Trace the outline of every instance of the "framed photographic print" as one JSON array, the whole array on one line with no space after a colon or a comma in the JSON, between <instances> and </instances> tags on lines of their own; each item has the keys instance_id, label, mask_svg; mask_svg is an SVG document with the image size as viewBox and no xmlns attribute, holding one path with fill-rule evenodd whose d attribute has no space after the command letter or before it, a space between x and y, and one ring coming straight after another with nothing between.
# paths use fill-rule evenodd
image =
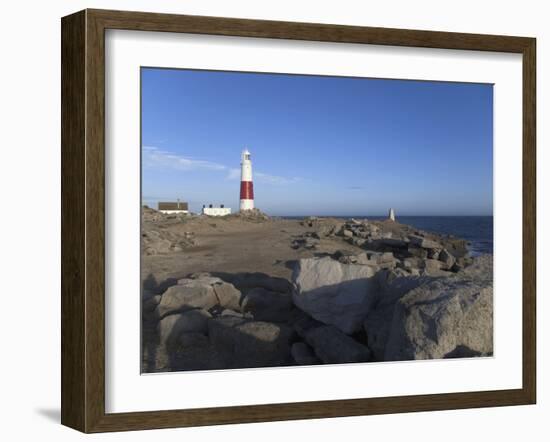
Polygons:
<instances>
[{"instance_id":1,"label":"framed photographic print","mask_svg":"<svg viewBox=\"0 0 550 442\"><path fill-rule=\"evenodd\" d=\"M85 432L96 432L529 404L536 401L535 244L535 42L532 38L97 10L87 10L62 18L62 423Z\"/></svg>"}]
</instances>

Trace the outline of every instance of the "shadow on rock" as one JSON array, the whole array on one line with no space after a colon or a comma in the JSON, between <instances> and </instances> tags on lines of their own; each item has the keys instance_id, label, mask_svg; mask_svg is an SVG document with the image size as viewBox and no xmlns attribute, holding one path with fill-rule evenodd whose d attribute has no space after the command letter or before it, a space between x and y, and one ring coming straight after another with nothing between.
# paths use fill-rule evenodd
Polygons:
<instances>
[{"instance_id":1,"label":"shadow on rock","mask_svg":"<svg viewBox=\"0 0 550 442\"><path fill-rule=\"evenodd\" d=\"M273 277L264 273L256 272L252 273L248 272L237 273L215 272L211 272L210 274L234 285L243 294L252 289L259 287L273 292L286 293L290 293L292 289L292 286L288 280L280 277Z\"/></svg>"}]
</instances>

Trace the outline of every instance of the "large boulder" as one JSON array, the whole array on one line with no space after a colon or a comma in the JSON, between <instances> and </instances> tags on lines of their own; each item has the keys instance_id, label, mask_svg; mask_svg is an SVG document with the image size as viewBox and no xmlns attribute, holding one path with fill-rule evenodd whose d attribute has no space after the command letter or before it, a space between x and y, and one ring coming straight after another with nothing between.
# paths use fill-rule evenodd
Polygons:
<instances>
[{"instance_id":1,"label":"large boulder","mask_svg":"<svg viewBox=\"0 0 550 442\"><path fill-rule=\"evenodd\" d=\"M313 349L318 358L325 363L330 364L361 362L366 362L370 360L370 352L368 348L342 332L334 326L323 326L310 329L306 334L306 341Z\"/></svg>"},{"instance_id":2,"label":"large boulder","mask_svg":"<svg viewBox=\"0 0 550 442\"><path fill-rule=\"evenodd\" d=\"M302 312L301 317L296 320L293 324L293 328L299 337L305 340L307 334L311 329L324 326L325 324L314 319L305 313ZM297 311L302 311L297 309Z\"/></svg>"},{"instance_id":3,"label":"large boulder","mask_svg":"<svg viewBox=\"0 0 550 442\"><path fill-rule=\"evenodd\" d=\"M167 352L162 352L162 345L159 349L158 356L162 357L161 361L164 360L164 367L159 367L164 371L168 370L175 371L202 370L223 369L227 368L227 363L223 356L223 352L218 348L212 345L208 336L202 333L194 332L183 332L170 342L170 346Z\"/></svg>"},{"instance_id":4,"label":"large boulder","mask_svg":"<svg viewBox=\"0 0 550 442\"><path fill-rule=\"evenodd\" d=\"M168 314L172 314L186 310L198 308L208 310L217 304L217 299L213 289L210 285L192 280L187 280L170 287L164 292L156 309L158 317L162 318Z\"/></svg>"},{"instance_id":5,"label":"large boulder","mask_svg":"<svg viewBox=\"0 0 550 442\"><path fill-rule=\"evenodd\" d=\"M150 321L155 322L158 320L157 313L156 309L161 299L161 295L148 295L148 297L145 293L142 302L142 316L145 321Z\"/></svg>"},{"instance_id":6,"label":"large boulder","mask_svg":"<svg viewBox=\"0 0 550 442\"><path fill-rule=\"evenodd\" d=\"M423 267L426 274L432 274L437 275L439 271L441 271L443 266L444 266L443 262L440 261L436 259L428 259L430 258L423 260Z\"/></svg>"},{"instance_id":7,"label":"large boulder","mask_svg":"<svg viewBox=\"0 0 550 442\"><path fill-rule=\"evenodd\" d=\"M409 238L410 244L414 246L423 248L424 249L431 249L440 250L443 248L441 244L433 240L420 236L415 235L411 235Z\"/></svg>"},{"instance_id":8,"label":"large boulder","mask_svg":"<svg viewBox=\"0 0 550 442\"><path fill-rule=\"evenodd\" d=\"M463 259L466 266L460 273L468 277L489 282L492 282L493 278L493 255L481 255L474 258L467 258Z\"/></svg>"},{"instance_id":9,"label":"large boulder","mask_svg":"<svg viewBox=\"0 0 550 442\"><path fill-rule=\"evenodd\" d=\"M209 347L209 339L205 334L197 332L182 332L174 341L174 345L181 353L181 350L204 348Z\"/></svg>"},{"instance_id":10,"label":"large boulder","mask_svg":"<svg viewBox=\"0 0 550 442\"><path fill-rule=\"evenodd\" d=\"M219 305L224 308L239 309L240 293L231 284L227 283L216 277L205 276L198 279L180 279L177 285L171 286L164 292L156 309L156 314L160 319L168 315L191 309L202 309L207 310Z\"/></svg>"},{"instance_id":11,"label":"large boulder","mask_svg":"<svg viewBox=\"0 0 550 442\"><path fill-rule=\"evenodd\" d=\"M278 322L283 322L288 321L291 311L294 307L291 294L270 291L260 287L249 291L245 296L242 303L242 311L250 313L256 320Z\"/></svg>"},{"instance_id":12,"label":"large boulder","mask_svg":"<svg viewBox=\"0 0 550 442\"><path fill-rule=\"evenodd\" d=\"M239 368L287 365L291 363L290 344L294 334L291 328L283 324L276 324L260 321L253 321L232 316L222 316L208 320L208 333L211 345L219 352L226 365L226 368Z\"/></svg>"},{"instance_id":13,"label":"large boulder","mask_svg":"<svg viewBox=\"0 0 550 442\"><path fill-rule=\"evenodd\" d=\"M359 330L363 321L376 299L378 288L378 284L375 277L376 270L366 265L343 264L328 257L322 258L311 258L299 260L293 271L292 279L295 286L293 294L293 301L296 306L316 319L326 324L335 326L345 333L351 334Z\"/></svg>"},{"instance_id":14,"label":"large boulder","mask_svg":"<svg viewBox=\"0 0 550 442\"><path fill-rule=\"evenodd\" d=\"M349 238L353 237L353 232L351 230L345 229L344 229L342 233L343 236Z\"/></svg>"},{"instance_id":15,"label":"large boulder","mask_svg":"<svg viewBox=\"0 0 550 442\"><path fill-rule=\"evenodd\" d=\"M445 266L445 263L437 259L423 258L414 256L405 258L399 263L399 267L407 271L412 274L422 274L432 276L448 276L451 274L446 270L451 270Z\"/></svg>"},{"instance_id":16,"label":"large boulder","mask_svg":"<svg viewBox=\"0 0 550 442\"><path fill-rule=\"evenodd\" d=\"M448 357L484 355L493 354L493 301L492 278L471 278L467 274L454 277L438 278L409 292L396 303L385 349L384 360L438 359Z\"/></svg>"},{"instance_id":17,"label":"large boulder","mask_svg":"<svg viewBox=\"0 0 550 442\"><path fill-rule=\"evenodd\" d=\"M292 345L291 350L291 354L296 364L301 365L316 365L321 363L320 359L316 356L311 347L306 344L302 342L297 342Z\"/></svg>"},{"instance_id":18,"label":"large boulder","mask_svg":"<svg viewBox=\"0 0 550 442\"><path fill-rule=\"evenodd\" d=\"M240 291L235 288L232 284L222 282L213 284L212 287L216 296L218 303L222 308L227 309L238 311L240 310L241 300L242 297Z\"/></svg>"},{"instance_id":19,"label":"large boulder","mask_svg":"<svg viewBox=\"0 0 550 442\"><path fill-rule=\"evenodd\" d=\"M444 249L439 253L438 258L443 264L443 268L446 269L452 269L456 261L455 257L445 249Z\"/></svg>"},{"instance_id":20,"label":"large boulder","mask_svg":"<svg viewBox=\"0 0 550 442\"><path fill-rule=\"evenodd\" d=\"M205 334L208 330L208 321L211 317L210 313L204 310L194 309L177 314L169 315L159 321L157 327L158 336L161 344L169 345L177 341L180 335L187 332L200 333Z\"/></svg>"},{"instance_id":21,"label":"large boulder","mask_svg":"<svg viewBox=\"0 0 550 442\"><path fill-rule=\"evenodd\" d=\"M399 269L390 271L381 272L377 275L380 285L381 294L375 306L371 309L364 322L364 327L367 337L367 344L372 353L372 359L378 361L383 361L385 358L385 353L386 345L391 328L396 303L405 295L412 290L435 279L433 277L404 275Z\"/></svg>"},{"instance_id":22,"label":"large boulder","mask_svg":"<svg viewBox=\"0 0 550 442\"><path fill-rule=\"evenodd\" d=\"M409 245L408 250L409 254L413 257L418 257L416 258L424 259L428 257L428 253L427 250L420 247L414 246Z\"/></svg>"}]
</instances>

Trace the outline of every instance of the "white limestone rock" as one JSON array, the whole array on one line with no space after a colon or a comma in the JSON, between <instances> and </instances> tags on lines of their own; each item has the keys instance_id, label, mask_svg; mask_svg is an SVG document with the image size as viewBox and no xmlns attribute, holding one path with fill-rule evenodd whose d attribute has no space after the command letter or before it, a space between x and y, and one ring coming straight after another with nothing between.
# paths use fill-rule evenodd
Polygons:
<instances>
[{"instance_id":1,"label":"white limestone rock","mask_svg":"<svg viewBox=\"0 0 550 442\"><path fill-rule=\"evenodd\" d=\"M293 295L293 301L296 306L317 320L326 324L335 326L343 332L348 334L352 334L360 329L363 321L376 299L378 290L378 283L374 277L377 269L365 265L343 264L328 257L322 258L311 258L299 260L293 272L292 278L295 288Z\"/></svg>"}]
</instances>

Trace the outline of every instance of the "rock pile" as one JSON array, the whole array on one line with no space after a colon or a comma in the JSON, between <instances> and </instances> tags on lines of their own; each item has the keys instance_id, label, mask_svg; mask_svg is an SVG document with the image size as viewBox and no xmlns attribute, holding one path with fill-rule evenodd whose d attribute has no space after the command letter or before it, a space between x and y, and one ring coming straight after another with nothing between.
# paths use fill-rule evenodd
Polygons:
<instances>
[{"instance_id":1,"label":"rock pile","mask_svg":"<svg viewBox=\"0 0 550 442\"><path fill-rule=\"evenodd\" d=\"M288 281L259 274L240 274L234 278L235 285L220 278L206 273L201 273L179 280L161 295L149 298L143 308L144 320L155 328L157 342L153 360L143 361L150 371L231 368L272 366L292 364L291 348L295 335L292 325L292 318L297 317L298 311L293 304Z\"/></svg>"},{"instance_id":2,"label":"rock pile","mask_svg":"<svg viewBox=\"0 0 550 442\"><path fill-rule=\"evenodd\" d=\"M195 217L193 215L183 214L165 214L143 205L142 210L141 246L143 255L158 255L179 252L196 245L195 233L187 231L182 234L169 229L170 226L182 224Z\"/></svg>"},{"instance_id":3,"label":"rock pile","mask_svg":"<svg viewBox=\"0 0 550 442\"><path fill-rule=\"evenodd\" d=\"M315 354L323 363L330 364L360 362L368 362L370 359L370 352L368 348L345 334L336 327L326 326L314 327L305 334L305 340L314 350Z\"/></svg>"},{"instance_id":4,"label":"rock pile","mask_svg":"<svg viewBox=\"0 0 550 442\"><path fill-rule=\"evenodd\" d=\"M476 257L470 267L450 277L398 277L388 281L383 285L378 303L365 318L364 325L369 347L373 352L373 359L378 361L441 358L491 355L493 350L492 331L493 324L492 313L493 309L492 294L492 256Z\"/></svg>"},{"instance_id":5,"label":"rock pile","mask_svg":"<svg viewBox=\"0 0 550 442\"><path fill-rule=\"evenodd\" d=\"M399 260L395 258L392 252L379 252L367 251L356 254L355 253L343 250L339 250L333 256L333 258L344 264L353 264L370 266L376 270L385 269L393 269L398 265Z\"/></svg>"},{"instance_id":6,"label":"rock pile","mask_svg":"<svg viewBox=\"0 0 550 442\"><path fill-rule=\"evenodd\" d=\"M183 236L170 231L161 227L153 228L144 225L142 229L142 240L141 244L143 253L145 255L153 255L164 254L174 252L179 252L189 247L196 245L196 241L192 232L185 232Z\"/></svg>"},{"instance_id":7,"label":"rock pile","mask_svg":"<svg viewBox=\"0 0 550 442\"><path fill-rule=\"evenodd\" d=\"M309 217L299 222L303 226L313 228L316 233L321 237L331 236L334 235L342 229L343 223L337 220L328 218Z\"/></svg>"},{"instance_id":8,"label":"rock pile","mask_svg":"<svg viewBox=\"0 0 550 442\"><path fill-rule=\"evenodd\" d=\"M395 223L354 220L339 224L311 218L302 221L310 231L294 238L291 247L315 250L323 243L332 241L346 247L331 254L323 253L296 261L290 281L260 273L196 273L179 280L160 294L148 297L143 304L144 330L151 334L144 337L146 351L143 362L146 371L214 369L424 359L491 355L493 350L492 331L492 256L483 256L472 259L466 255L464 242L455 238L437 236ZM163 250L157 245L168 238L147 231L147 246Z\"/></svg>"},{"instance_id":9,"label":"rock pile","mask_svg":"<svg viewBox=\"0 0 550 442\"><path fill-rule=\"evenodd\" d=\"M303 234L294 238L291 243L291 248L296 249L304 248L305 249L316 249L320 242L320 235L316 232L307 232Z\"/></svg>"},{"instance_id":10,"label":"rock pile","mask_svg":"<svg viewBox=\"0 0 550 442\"><path fill-rule=\"evenodd\" d=\"M472 261L467 256L467 242L458 238L438 236L414 229L409 226L401 225L395 222L369 222L365 220L360 221L352 219L343 224L337 234L350 244L368 251L345 257L337 257L341 262L368 265L375 264L370 256L375 256L375 262L381 256L388 261L386 268L398 267L413 275L419 275L426 274L444 276L452 272L456 273L466 267ZM374 255L378 251L378 256Z\"/></svg>"},{"instance_id":11,"label":"rock pile","mask_svg":"<svg viewBox=\"0 0 550 442\"><path fill-rule=\"evenodd\" d=\"M296 305L318 322L332 327L368 349L371 360L387 361L488 355L492 354L492 256L483 256L475 259L473 264L465 270L449 276L414 276L399 268L391 269L377 269L376 264L344 264L331 258L310 258L301 260L293 277L295 288L293 299ZM306 332L302 333L306 342L314 347ZM317 350L316 356L326 362ZM366 341L362 338L361 331L366 334Z\"/></svg>"},{"instance_id":12,"label":"rock pile","mask_svg":"<svg viewBox=\"0 0 550 442\"><path fill-rule=\"evenodd\" d=\"M252 222L265 222L270 220L269 216L258 209L254 208L255 209L246 210L235 213L227 216L228 217L238 218L245 221Z\"/></svg>"}]
</instances>

